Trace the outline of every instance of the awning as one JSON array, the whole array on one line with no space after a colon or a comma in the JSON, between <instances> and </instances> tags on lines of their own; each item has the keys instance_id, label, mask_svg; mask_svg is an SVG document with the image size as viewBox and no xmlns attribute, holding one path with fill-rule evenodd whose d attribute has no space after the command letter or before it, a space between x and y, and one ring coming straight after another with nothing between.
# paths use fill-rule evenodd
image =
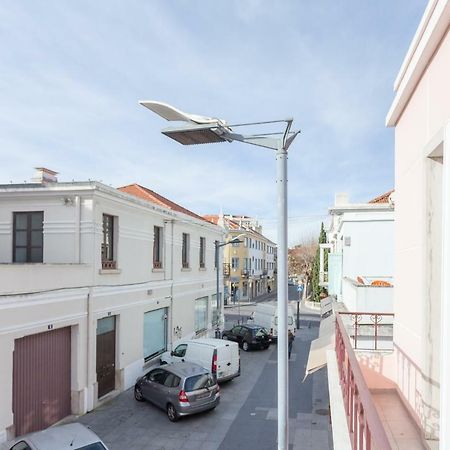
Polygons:
<instances>
[{"instance_id":1,"label":"awning","mask_svg":"<svg viewBox=\"0 0 450 450\"><path fill-rule=\"evenodd\" d=\"M332 314L321 321L319 332L319 337L311 342L311 345L309 353L308 360L303 381L305 381L306 377L325 366L327 363L326 351L334 347L335 343L335 315Z\"/></svg>"},{"instance_id":2,"label":"awning","mask_svg":"<svg viewBox=\"0 0 450 450\"><path fill-rule=\"evenodd\" d=\"M322 299L320 303L321 307L321 316L325 315L326 314L331 311L332 311L332 297L327 297L323 299Z\"/></svg>"}]
</instances>

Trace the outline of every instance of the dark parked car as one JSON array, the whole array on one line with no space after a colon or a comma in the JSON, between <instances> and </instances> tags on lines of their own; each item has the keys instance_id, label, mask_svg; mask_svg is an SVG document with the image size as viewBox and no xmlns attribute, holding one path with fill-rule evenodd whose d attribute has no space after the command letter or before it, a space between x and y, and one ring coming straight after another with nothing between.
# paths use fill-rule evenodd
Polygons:
<instances>
[{"instance_id":1,"label":"dark parked car","mask_svg":"<svg viewBox=\"0 0 450 450\"><path fill-rule=\"evenodd\" d=\"M252 348L267 349L270 345L271 339L269 333L265 328L258 325L248 324L243 325L238 325L229 330L224 331L222 335L222 339L226 339L238 342L239 345L245 352Z\"/></svg>"},{"instance_id":2,"label":"dark parked car","mask_svg":"<svg viewBox=\"0 0 450 450\"><path fill-rule=\"evenodd\" d=\"M178 362L155 368L142 377L138 379L135 385L134 393L136 401L143 401L147 400L166 411L169 419L174 422L182 416L194 414L215 408L220 400L220 389L215 379L209 371L197 364L188 362Z\"/></svg>"}]
</instances>

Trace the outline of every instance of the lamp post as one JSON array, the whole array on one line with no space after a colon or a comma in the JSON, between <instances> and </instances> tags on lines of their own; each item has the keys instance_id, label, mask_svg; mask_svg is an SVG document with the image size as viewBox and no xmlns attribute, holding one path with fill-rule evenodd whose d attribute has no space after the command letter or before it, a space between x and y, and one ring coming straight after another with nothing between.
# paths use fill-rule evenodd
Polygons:
<instances>
[{"instance_id":1,"label":"lamp post","mask_svg":"<svg viewBox=\"0 0 450 450\"><path fill-rule=\"evenodd\" d=\"M238 239L244 234L242 234L233 238L229 241L221 243L219 241L215 241L215 255L216 277L216 298L217 318L217 322L215 332L215 337L220 339L221 335L220 327L221 319L221 309L220 294L219 271L220 271L219 264L219 249L229 244L238 243L244 242Z\"/></svg>"},{"instance_id":2,"label":"lamp post","mask_svg":"<svg viewBox=\"0 0 450 450\"><path fill-rule=\"evenodd\" d=\"M277 283L278 335L277 361L278 389L278 450L287 450L289 441L288 436L288 355L287 320L288 295L287 280L287 154L288 148L300 131L290 131L294 119L291 118L280 120L228 125L226 121L221 119L201 116L185 113L167 104L154 101L141 101L140 104L169 121L181 121L189 124L183 127L174 127L162 130L162 133L184 145L205 144L209 143L237 141L270 149L276 151L276 166L278 233ZM233 132L233 128L269 124L286 124L282 132L244 135Z\"/></svg>"}]
</instances>

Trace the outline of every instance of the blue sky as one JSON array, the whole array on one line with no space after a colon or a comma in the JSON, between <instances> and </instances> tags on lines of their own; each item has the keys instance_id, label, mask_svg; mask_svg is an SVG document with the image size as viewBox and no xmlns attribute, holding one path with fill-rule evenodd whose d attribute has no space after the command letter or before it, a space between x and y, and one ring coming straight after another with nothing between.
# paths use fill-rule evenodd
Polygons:
<instances>
[{"instance_id":1,"label":"blue sky","mask_svg":"<svg viewBox=\"0 0 450 450\"><path fill-rule=\"evenodd\" d=\"M231 123L292 117L302 132L289 151L289 244L318 234L320 222L325 217L336 192L349 192L352 201L365 201L392 188L394 181L393 131L384 127L384 119L393 98L392 84L427 3L423 0L284 0L172 1L4 0L0 3L0 183L29 181L35 166L44 166L59 172L60 181L96 179L113 186L138 182L200 214L223 212L258 216L267 235L276 241L275 156L271 151L237 143L184 147L158 133L169 124L137 104L138 100L151 99L168 102L188 112L224 118Z\"/></svg>"}]
</instances>

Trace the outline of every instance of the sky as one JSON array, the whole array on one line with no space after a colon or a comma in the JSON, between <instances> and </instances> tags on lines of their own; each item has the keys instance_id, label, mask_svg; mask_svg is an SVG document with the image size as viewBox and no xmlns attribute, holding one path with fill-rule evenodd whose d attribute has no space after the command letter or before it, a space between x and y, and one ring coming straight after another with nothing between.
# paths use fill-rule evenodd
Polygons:
<instances>
[{"instance_id":1,"label":"sky","mask_svg":"<svg viewBox=\"0 0 450 450\"><path fill-rule=\"evenodd\" d=\"M59 172L59 181L96 180L115 187L137 182L200 214L243 214L257 218L263 226L263 233L276 242L277 217L274 151L239 143L226 143L185 147L159 133L170 124L138 104L138 100L159 100L191 113L222 118L231 124L294 117L294 127L302 131L289 149L289 245L317 236L337 192L348 192L352 202L365 202L391 189L394 184L394 130L385 128L385 117L393 99L393 83L426 6L425 0L237 0L201 2L193 0L95 0L1 0L0 5L0 183L29 181L37 165Z\"/></svg>"}]
</instances>

